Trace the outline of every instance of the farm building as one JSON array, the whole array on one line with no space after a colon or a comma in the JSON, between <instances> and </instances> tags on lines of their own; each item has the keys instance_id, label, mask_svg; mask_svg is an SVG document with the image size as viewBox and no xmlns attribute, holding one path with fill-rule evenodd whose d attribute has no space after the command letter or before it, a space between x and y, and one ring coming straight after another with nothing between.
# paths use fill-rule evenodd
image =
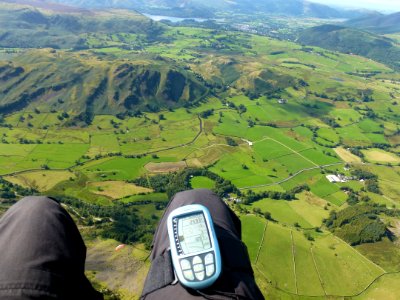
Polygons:
<instances>
[{"instance_id":1,"label":"farm building","mask_svg":"<svg viewBox=\"0 0 400 300\"><path fill-rule=\"evenodd\" d=\"M285 104L289 101L286 99L281 98L281 99L278 100L278 103L281 104Z\"/></svg>"},{"instance_id":2,"label":"farm building","mask_svg":"<svg viewBox=\"0 0 400 300\"><path fill-rule=\"evenodd\" d=\"M347 182L348 180L348 178L342 175L327 175L326 177L331 183L340 182Z\"/></svg>"}]
</instances>

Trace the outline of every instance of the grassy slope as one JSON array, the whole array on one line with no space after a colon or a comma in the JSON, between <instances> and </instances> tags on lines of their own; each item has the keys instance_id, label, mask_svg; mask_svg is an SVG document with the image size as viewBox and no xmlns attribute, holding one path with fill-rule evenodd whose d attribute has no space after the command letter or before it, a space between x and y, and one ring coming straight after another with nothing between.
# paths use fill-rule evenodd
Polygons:
<instances>
[{"instance_id":1,"label":"grassy slope","mask_svg":"<svg viewBox=\"0 0 400 300\"><path fill-rule=\"evenodd\" d=\"M95 56L91 56L68 53L59 53L52 50L35 50L21 56L11 64L3 62L0 65L0 73L3 83L1 90L3 96L0 102L0 113L9 113L23 109L28 106L35 107L48 112L51 110L66 111L71 114L89 114L90 119L101 113L116 114L123 111L144 108L148 103L155 107L175 107L188 102L196 102L206 95L206 89L203 84L196 79L193 73L185 70L180 66L171 61L166 62L148 57L134 64L121 61L103 61ZM47 75L43 79L43 73Z\"/></svg>"},{"instance_id":2,"label":"grassy slope","mask_svg":"<svg viewBox=\"0 0 400 300\"><path fill-rule=\"evenodd\" d=\"M339 51L346 53L352 53L370 58L384 63L395 68L399 68L400 49L396 43L387 38L360 30L331 25L324 25L305 30L299 37L299 41L304 44L317 46L328 49Z\"/></svg>"}]
</instances>

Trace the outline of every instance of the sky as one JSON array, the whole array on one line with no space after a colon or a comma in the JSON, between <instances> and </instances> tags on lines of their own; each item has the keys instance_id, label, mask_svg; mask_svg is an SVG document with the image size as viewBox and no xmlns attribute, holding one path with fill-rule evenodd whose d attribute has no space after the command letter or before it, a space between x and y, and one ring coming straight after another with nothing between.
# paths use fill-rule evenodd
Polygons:
<instances>
[{"instance_id":1,"label":"sky","mask_svg":"<svg viewBox=\"0 0 400 300\"><path fill-rule=\"evenodd\" d=\"M400 12L400 0L343 0L308 0L311 2L315 2L329 5L334 6L332 5L352 8L363 8L372 9L384 12Z\"/></svg>"}]
</instances>

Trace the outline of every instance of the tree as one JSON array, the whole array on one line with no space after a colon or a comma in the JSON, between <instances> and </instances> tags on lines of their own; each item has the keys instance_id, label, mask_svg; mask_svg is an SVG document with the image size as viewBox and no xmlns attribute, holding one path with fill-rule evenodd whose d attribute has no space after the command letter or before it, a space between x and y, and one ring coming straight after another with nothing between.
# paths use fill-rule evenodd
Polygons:
<instances>
[{"instance_id":1,"label":"tree","mask_svg":"<svg viewBox=\"0 0 400 300\"><path fill-rule=\"evenodd\" d=\"M226 137L226 141L229 146L238 146L237 142L233 139L230 137Z\"/></svg>"},{"instance_id":2,"label":"tree","mask_svg":"<svg viewBox=\"0 0 400 300\"><path fill-rule=\"evenodd\" d=\"M264 218L268 220L273 221L273 219L271 213L267 211L266 210L263 214Z\"/></svg>"},{"instance_id":3,"label":"tree","mask_svg":"<svg viewBox=\"0 0 400 300\"><path fill-rule=\"evenodd\" d=\"M262 212L260 208L255 207L254 209L253 207L253 212L256 214L262 214Z\"/></svg>"},{"instance_id":4,"label":"tree","mask_svg":"<svg viewBox=\"0 0 400 300\"><path fill-rule=\"evenodd\" d=\"M243 104L240 104L238 108L239 115L240 114L244 113L248 110L247 109Z\"/></svg>"}]
</instances>

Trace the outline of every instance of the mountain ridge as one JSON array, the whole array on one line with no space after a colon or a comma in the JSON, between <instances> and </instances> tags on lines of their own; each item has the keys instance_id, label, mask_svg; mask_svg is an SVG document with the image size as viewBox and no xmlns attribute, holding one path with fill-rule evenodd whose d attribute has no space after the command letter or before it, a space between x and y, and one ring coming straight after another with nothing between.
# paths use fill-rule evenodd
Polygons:
<instances>
[{"instance_id":1,"label":"mountain ridge","mask_svg":"<svg viewBox=\"0 0 400 300\"><path fill-rule=\"evenodd\" d=\"M329 18L347 18L358 17L364 14L359 10L351 10L337 9L329 6L309 1L297 0L291 0L283 2L276 0L262 0L255 1L245 0L233 1L217 0L213 1L187 0L152 0L148 1L140 0L134 2L129 0L114 0L116 1L102 0L98 1L92 0L52 0L56 3L85 8L120 8L137 10L143 13L169 15L179 17L203 17L207 18L214 17L216 12L224 12L228 11L247 12L256 11L273 14L306 17ZM16 2L25 0L13 0Z\"/></svg>"},{"instance_id":2,"label":"mountain ridge","mask_svg":"<svg viewBox=\"0 0 400 300\"><path fill-rule=\"evenodd\" d=\"M400 32L400 12L387 15L378 13L372 14L367 15L359 18L349 20L345 24L349 26L370 31L376 33L385 33L383 34L391 33Z\"/></svg>"},{"instance_id":3,"label":"mountain ridge","mask_svg":"<svg viewBox=\"0 0 400 300\"><path fill-rule=\"evenodd\" d=\"M68 111L78 115L78 121L90 123L95 114L116 114L141 109L152 110L156 111L160 108L173 108L199 101L207 95L208 91L204 84L197 79L194 74L170 62L166 63L162 61L152 60L132 63L128 62L103 62L90 57L82 58L74 54L62 53L63 58L53 49L31 51L21 56L14 63L0 63L0 80L2 84L0 91L2 98L0 102L0 113L7 114L24 109L29 106L41 105L52 109ZM45 69L47 75L43 78L42 74Z\"/></svg>"},{"instance_id":4,"label":"mountain ridge","mask_svg":"<svg viewBox=\"0 0 400 300\"><path fill-rule=\"evenodd\" d=\"M135 34L141 34L146 39L155 39L163 32L164 26L136 12L115 9L111 10L91 10L71 8L64 12L64 7L54 6L47 6L46 2L40 1L43 4L38 7L32 5L35 1L20 1L28 4L13 4L9 1L0 1L0 47L13 48L13 47L22 48L74 48L79 49L87 47L88 34L99 32L106 34L122 33Z\"/></svg>"}]
</instances>

